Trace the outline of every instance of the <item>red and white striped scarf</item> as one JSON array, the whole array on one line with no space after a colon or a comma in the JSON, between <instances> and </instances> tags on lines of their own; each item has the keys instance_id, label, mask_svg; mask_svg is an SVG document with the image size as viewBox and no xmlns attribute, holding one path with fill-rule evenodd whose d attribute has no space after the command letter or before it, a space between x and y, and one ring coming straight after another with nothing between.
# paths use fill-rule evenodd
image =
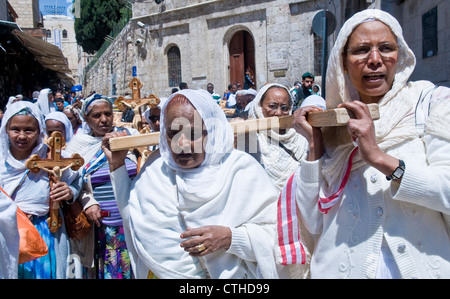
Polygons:
<instances>
[{"instance_id":1,"label":"red and white striped scarf","mask_svg":"<svg viewBox=\"0 0 450 299\"><path fill-rule=\"evenodd\" d=\"M341 182L341 184L337 192L328 197L319 197L318 205L319 209L322 213L327 214L328 210L332 208L340 199L340 196L348 181L350 173L352 168L353 158L356 153L359 147L355 147L352 151L349 158L347 168L343 178Z\"/></svg>"},{"instance_id":2,"label":"red and white striped scarf","mask_svg":"<svg viewBox=\"0 0 450 299\"><path fill-rule=\"evenodd\" d=\"M282 190L278 200L277 215L278 243L278 248L281 255L281 265L296 264L306 264L306 253L301 242L298 219L299 215L298 214L296 202L297 172L295 172L290 178Z\"/></svg>"},{"instance_id":3,"label":"red and white striped scarf","mask_svg":"<svg viewBox=\"0 0 450 299\"><path fill-rule=\"evenodd\" d=\"M278 241L278 258L281 265L300 264L306 264L306 252L301 240L299 225L299 213L297 209L296 198L297 179L298 171L296 171L287 182L281 192L277 205L277 219ZM353 158L358 148L356 147L352 152L349 158L346 172L340 186L338 191L329 197L319 197L318 206L319 210L325 214L340 200L340 196L349 178Z\"/></svg>"}]
</instances>

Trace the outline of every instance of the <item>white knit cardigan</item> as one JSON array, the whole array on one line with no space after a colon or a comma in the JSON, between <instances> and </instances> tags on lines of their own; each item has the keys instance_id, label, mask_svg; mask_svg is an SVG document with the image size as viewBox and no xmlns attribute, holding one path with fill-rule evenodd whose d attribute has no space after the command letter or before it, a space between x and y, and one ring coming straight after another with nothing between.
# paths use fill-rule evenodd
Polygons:
<instances>
[{"instance_id":1,"label":"white knit cardigan","mask_svg":"<svg viewBox=\"0 0 450 299\"><path fill-rule=\"evenodd\" d=\"M334 147L328 145L326 154L319 160L311 162L302 160L297 191L297 203L303 220L309 232L315 235L317 240L311 262L311 278L373 278L381 276L378 268L383 257L382 248L390 253L399 274L402 278L450 278L450 238L444 218L450 216L450 135L444 124L450 123L450 90L442 87L435 91L426 126L425 137L419 138L415 124L415 108L421 91L433 84L425 81L406 83L415 66L415 57L404 41L399 23L388 14L378 10L367 10L355 15L344 24L331 55L327 80L327 94L336 97L327 99L327 107L336 107L339 102L359 99L343 71L341 51L354 28L366 19L378 19L388 25L397 37L400 46L399 63L393 87L379 103L381 118L375 122L377 142L381 149L390 155L405 161L406 169L400 185L386 180L384 174L363 162L357 155L341 199L327 214L322 214L317 207L318 195L329 195L337 190L349 154L354 144L346 143Z\"/></svg>"}]
</instances>

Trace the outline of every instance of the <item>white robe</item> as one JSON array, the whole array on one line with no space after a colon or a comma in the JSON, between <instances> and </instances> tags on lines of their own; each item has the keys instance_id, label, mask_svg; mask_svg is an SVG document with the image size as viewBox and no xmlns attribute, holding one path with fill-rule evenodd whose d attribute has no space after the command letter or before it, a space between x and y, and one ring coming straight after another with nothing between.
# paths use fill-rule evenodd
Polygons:
<instances>
[{"instance_id":1,"label":"white robe","mask_svg":"<svg viewBox=\"0 0 450 299\"><path fill-rule=\"evenodd\" d=\"M228 156L220 167L219 173L194 196L190 194L178 194L179 198L183 197L183 201L178 201L173 179L176 174L158 157L152 156L146 163L142 171L132 184L127 178L126 168L122 167L111 173L111 177L119 207L124 223L125 232L134 270L137 278L146 278L150 269L158 278L204 278L205 274L197 258L191 256L180 247L181 240L180 235L188 227L196 228L207 225L221 225L230 227L232 231L232 244L227 251L216 252L205 257L205 265L212 278L276 278L281 277L274 262L273 245L275 239L276 205L278 193L260 165L248 154L235 150ZM181 179L177 175L176 179L179 184ZM202 193L211 198L202 198Z\"/></svg>"},{"instance_id":2,"label":"white robe","mask_svg":"<svg viewBox=\"0 0 450 299\"><path fill-rule=\"evenodd\" d=\"M308 150L308 143L304 137L291 128L284 134L280 134L273 130L265 131L261 131L256 134L258 145L258 152L255 158L261 163L277 189L280 192L289 178L292 176L298 167L301 160ZM276 87L286 89L286 92L290 95L289 91L283 85L272 83L264 86L260 90L250 106L249 111L249 118L264 118L261 105L265 93L272 87ZM252 145L251 143L249 151L252 151Z\"/></svg>"},{"instance_id":3,"label":"white robe","mask_svg":"<svg viewBox=\"0 0 450 299\"><path fill-rule=\"evenodd\" d=\"M126 239L134 272L137 278L146 278L150 269L158 278L262 278L278 278L284 274L275 263L273 248L275 240L276 218L276 201L279 194L261 166L249 154L233 149L233 133L223 113L207 92L188 90L183 90L178 93L186 96L200 114L208 133L205 146L206 158L199 167L192 169L182 169L173 161L165 135L164 117L167 104L172 98L163 107L161 117L160 157L157 152L149 158L141 171L131 184L124 167L116 169L111 175L111 179L118 204L123 220ZM196 228L207 225L219 225L229 227L232 232L232 240L229 250L220 250L199 258L190 256L180 245L183 240L180 235L187 227Z\"/></svg>"}]
</instances>

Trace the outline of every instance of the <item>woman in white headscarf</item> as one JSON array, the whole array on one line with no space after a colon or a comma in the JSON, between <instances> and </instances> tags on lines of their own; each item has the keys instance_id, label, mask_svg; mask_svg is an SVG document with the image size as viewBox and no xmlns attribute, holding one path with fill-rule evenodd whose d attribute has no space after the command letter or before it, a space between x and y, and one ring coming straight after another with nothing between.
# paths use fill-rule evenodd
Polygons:
<instances>
[{"instance_id":1,"label":"woman in white headscarf","mask_svg":"<svg viewBox=\"0 0 450 299\"><path fill-rule=\"evenodd\" d=\"M37 102L38 107L39 107L44 115L45 116L51 112L57 111L56 110L56 108L54 104L52 91L48 88L47 88L40 91L39 96Z\"/></svg>"},{"instance_id":2,"label":"woman in white headscarf","mask_svg":"<svg viewBox=\"0 0 450 299\"><path fill-rule=\"evenodd\" d=\"M70 141L73 136L73 128L71 123L67 116L65 114L58 111L57 111L49 113L45 117L46 127L46 131L47 137L50 137L53 132L56 131L60 131L63 135L65 139L66 144Z\"/></svg>"},{"instance_id":3,"label":"woman in white headscarf","mask_svg":"<svg viewBox=\"0 0 450 299\"><path fill-rule=\"evenodd\" d=\"M25 214L29 215L32 222L36 227L49 248L49 253L41 258L19 265L19 278L67 278L70 272L68 267L69 243L64 224L60 227L56 233L51 233L48 226L47 221L49 210L49 200L62 201L73 201L79 194L81 183L78 173L69 169L63 172L60 182L54 184L50 191L48 172L41 170L36 173L31 172L25 165L26 160L35 153L42 159L46 159L48 148L43 142L45 131L44 116L35 104L25 101L21 101L13 104L5 113L0 131L0 147L1 151L0 168L0 179L3 183L3 188ZM63 218L61 212L59 217Z\"/></svg>"},{"instance_id":4,"label":"woman in white headscarf","mask_svg":"<svg viewBox=\"0 0 450 299\"><path fill-rule=\"evenodd\" d=\"M256 133L257 141L257 152L253 154L254 145L250 144L246 151L253 155L259 161L266 171L277 189L281 191L286 182L298 167L302 157L306 152L308 145L306 140L292 128L287 130L277 130L261 131ZM251 103L249 111L249 119L261 118L277 116L286 116L292 114L292 107L293 103L288 89L282 85L274 83L264 85L259 91L254 99ZM248 143L252 142L251 138Z\"/></svg>"},{"instance_id":5,"label":"woman in white headscarf","mask_svg":"<svg viewBox=\"0 0 450 299\"><path fill-rule=\"evenodd\" d=\"M117 206L109 175L109 165L101 146L103 137L108 133L122 129L114 126L113 117L113 105L109 99L99 94L95 94L84 101L81 112L84 120L86 121L85 134L76 134L67 145L64 153L68 154L79 153L84 159L85 164L79 170L83 180L83 188L79 200L82 205L87 217L97 228L81 240L72 240L72 250L80 259L81 264L86 268L85 278L120 279L130 279L134 277L129 260L127 245L124 237L122 219ZM136 158L131 152L126 161L127 176L133 177L137 174ZM124 129L133 134L139 133L134 129ZM97 257L94 256L95 246L97 246Z\"/></svg>"},{"instance_id":6,"label":"woman in white headscarf","mask_svg":"<svg viewBox=\"0 0 450 299\"><path fill-rule=\"evenodd\" d=\"M450 182L450 137L448 126L450 119L450 89L442 87L436 87L429 81L407 82L416 64L415 56L404 40L399 23L389 14L379 10L369 9L356 14L345 23L340 32L330 56L326 86L327 108L344 107L354 112L356 119L350 119L347 126L326 129L312 128L305 120L306 113L318 108L303 108L296 112L295 128L311 142L307 159L303 160L298 175L297 201L301 217L310 233L316 235L317 240L311 262L311 277L320 278L450 278L450 242L448 229ZM373 121L366 106L370 103L378 103L380 110L380 119ZM429 102L425 105L429 112L421 114L421 99Z\"/></svg>"},{"instance_id":7,"label":"woman in white headscarf","mask_svg":"<svg viewBox=\"0 0 450 299\"><path fill-rule=\"evenodd\" d=\"M172 95L162 108L161 120L160 153L150 156L143 169L132 183L127 178L120 152L106 154L110 160L111 174L120 210L124 220L127 243L132 244L131 255L134 270L138 278L154 277L165 278L276 278L283 274L274 262L273 249L277 192L261 166L246 153L233 149L233 132L223 113L207 92L186 89ZM103 150L108 153L108 139L105 135Z\"/></svg>"}]
</instances>

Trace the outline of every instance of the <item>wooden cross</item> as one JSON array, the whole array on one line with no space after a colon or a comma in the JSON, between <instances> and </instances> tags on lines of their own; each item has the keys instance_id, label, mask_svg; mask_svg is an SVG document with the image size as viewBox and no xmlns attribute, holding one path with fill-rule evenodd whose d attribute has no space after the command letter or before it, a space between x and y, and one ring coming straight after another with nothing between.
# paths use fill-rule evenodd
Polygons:
<instances>
[{"instance_id":1,"label":"wooden cross","mask_svg":"<svg viewBox=\"0 0 450 299\"><path fill-rule=\"evenodd\" d=\"M118 114L115 120L115 125L121 127L134 127L138 130L137 126L141 121L141 117L139 112L139 108L144 105L148 105L152 108L156 107L160 103L160 99L153 94L151 94L146 98L141 98L140 93L140 89L142 88L143 84L137 77L133 77L132 81L128 85L130 89L132 89L132 99L126 99L122 96L120 96L114 101L114 105L123 113L127 107L134 110L134 117L132 123L125 123L120 121L121 117L121 114Z\"/></svg>"},{"instance_id":2,"label":"wooden cross","mask_svg":"<svg viewBox=\"0 0 450 299\"><path fill-rule=\"evenodd\" d=\"M25 164L30 171L35 173L42 169L49 174L50 187L54 182L59 182L61 179L62 173L69 168L76 171L84 165L84 159L78 154L73 154L71 158L61 158L61 150L65 144L65 140L62 136L61 132L55 131L48 140L47 143L51 150L49 159L41 159L39 155L35 154L28 159ZM50 203L50 216L47 221L51 232L54 233L58 230L62 223L62 220L59 216L59 202Z\"/></svg>"},{"instance_id":3,"label":"wooden cross","mask_svg":"<svg viewBox=\"0 0 450 299\"><path fill-rule=\"evenodd\" d=\"M142 88L143 84L137 77L133 77L133 78L129 84L129 88L132 89L132 96L133 100L137 100L141 98L140 93L140 89Z\"/></svg>"},{"instance_id":4,"label":"wooden cross","mask_svg":"<svg viewBox=\"0 0 450 299\"><path fill-rule=\"evenodd\" d=\"M293 115L278 117L273 117L232 122L230 124L232 127L235 134L241 134L258 131L281 129L287 129L292 127L292 123L294 119ZM322 127L345 126L350 118L354 118L351 112L345 108L338 108L315 112L308 113L307 118L308 122L314 127ZM109 141L111 151L117 151L139 147L143 147L155 145L159 144L159 132L144 134L112 138ZM369 104L368 106L372 119L376 120L380 117L378 104Z\"/></svg>"}]
</instances>

